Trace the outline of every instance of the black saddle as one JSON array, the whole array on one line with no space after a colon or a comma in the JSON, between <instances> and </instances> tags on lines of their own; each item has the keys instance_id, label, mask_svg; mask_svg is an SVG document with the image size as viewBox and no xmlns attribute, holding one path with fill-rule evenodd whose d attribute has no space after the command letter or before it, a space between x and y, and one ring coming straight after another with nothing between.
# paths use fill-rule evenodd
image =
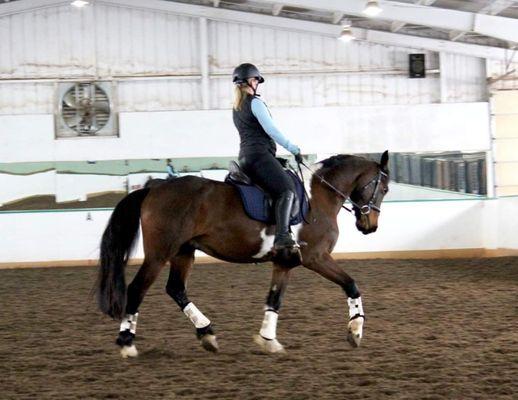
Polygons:
<instances>
[{"instance_id":1,"label":"black saddle","mask_svg":"<svg viewBox=\"0 0 518 400\"><path fill-rule=\"evenodd\" d=\"M251 180L244 172L236 161L232 160L229 163L228 169L229 173L226 179L226 180L230 180L236 183L244 184L247 185L251 185L253 184Z\"/></svg>"}]
</instances>

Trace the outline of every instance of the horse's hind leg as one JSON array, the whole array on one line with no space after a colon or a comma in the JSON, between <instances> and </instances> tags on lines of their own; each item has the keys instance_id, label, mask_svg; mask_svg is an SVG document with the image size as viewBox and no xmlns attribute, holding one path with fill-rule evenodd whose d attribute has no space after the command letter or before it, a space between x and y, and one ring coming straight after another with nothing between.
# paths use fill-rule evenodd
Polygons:
<instances>
[{"instance_id":1,"label":"horse's hind leg","mask_svg":"<svg viewBox=\"0 0 518 400\"><path fill-rule=\"evenodd\" d=\"M265 314L259 334L254 336L254 341L265 351L269 353L284 353L284 347L280 344L276 338L276 329L278 317L278 313L282 303L282 299L289 281L291 270L291 268L284 267L277 264L273 264L272 278L270 288L266 301L265 308Z\"/></svg>"},{"instance_id":2,"label":"horse's hind leg","mask_svg":"<svg viewBox=\"0 0 518 400\"><path fill-rule=\"evenodd\" d=\"M202 345L207 351L218 352L218 344L212 328L210 320L188 299L185 285L191 268L194 261L194 248L184 246L179 253L170 259L171 268L166 288L166 291L178 305L181 309L194 325L196 329L196 334Z\"/></svg>"},{"instance_id":3,"label":"horse's hind leg","mask_svg":"<svg viewBox=\"0 0 518 400\"><path fill-rule=\"evenodd\" d=\"M123 358L134 357L138 355L136 348L133 342L136 332L138 309L147 291L158 275L165 263L160 261L151 261L146 258L143 263L132 282L128 287L127 295L126 314L121 323L119 335L116 342L121 348L121 354Z\"/></svg>"}]
</instances>

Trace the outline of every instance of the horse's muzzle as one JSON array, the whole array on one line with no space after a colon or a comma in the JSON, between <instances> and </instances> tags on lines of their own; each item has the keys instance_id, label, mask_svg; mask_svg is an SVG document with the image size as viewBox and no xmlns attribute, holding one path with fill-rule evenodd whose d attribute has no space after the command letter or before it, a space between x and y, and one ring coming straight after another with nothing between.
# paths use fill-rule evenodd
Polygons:
<instances>
[{"instance_id":1,"label":"horse's muzzle","mask_svg":"<svg viewBox=\"0 0 518 400\"><path fill-rule=\"evenodd\" d=\"M377 229L377 225L375 226L370 226L366 227L358 223L356 225L357 229L365 235L372 233L374 233Z\"/></svg>"}]
</instances>

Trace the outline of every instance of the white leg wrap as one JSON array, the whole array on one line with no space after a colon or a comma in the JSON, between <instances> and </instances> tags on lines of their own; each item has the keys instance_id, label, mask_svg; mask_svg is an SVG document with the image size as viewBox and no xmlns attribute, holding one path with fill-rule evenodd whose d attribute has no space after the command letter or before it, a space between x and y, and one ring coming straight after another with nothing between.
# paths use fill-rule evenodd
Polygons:
<instances>
[{"instance_id":1,"label":"white leg wrap","mask_svg":"<svg viewBox=\"0 0 518 400\"><path fill-rule=\"evenodd\" d=\"M120 331L123 331L130 330L131 333L134 334L136 333L137 321L138 317L138 313L134 314L127 314L123 319L120 326Z\"/></svg>"},{"instance_id":2,"label":"white leg wrap","mask_svg":"<svg viewBox=\"0 0 518 400\"><path fill-rule=\"evenodd\" d=\"M361 297L357 297L359 298L351 299L353 298L348 298L349 312L349 318L353 318L355 316L359 314L359 315L364 316L364 312L362 304Z\"/></svg>"},{"instance_id":3,"label":"white leg wrap","mask_svg":"<svg viewBox=\"0 0 518 400\"><path fill-rule=\"evenodd\" d=\"M183 311L188 318L189 318L196 328L202 328L206 327L210 324L210 320L204 316L198 308L191 302L183 309Z\"/></svg>"},{"instance_id":4,"label":"white leg wrap","mask_svg":"<svg viewBox=\"0 0 518 400\"><path fill-rule=\"evenodd\" d=\"M260 331L261 336L266 339L271 340L276 338L276 330L278 315L276 312L267 310L264 317Z\"/></svg>"}]
</instances>

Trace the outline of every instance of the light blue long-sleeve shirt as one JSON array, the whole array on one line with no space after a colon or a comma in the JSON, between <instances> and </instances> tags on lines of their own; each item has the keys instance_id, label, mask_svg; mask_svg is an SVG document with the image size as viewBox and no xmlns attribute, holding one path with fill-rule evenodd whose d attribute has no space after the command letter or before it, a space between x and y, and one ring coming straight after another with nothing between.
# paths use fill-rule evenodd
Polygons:
<instances>
[{"instance_id":1,"label":"light blue long-sleeve shirt","mask_svg":"<svg viewBox=\"0 0 518 400\"><path fill-rule=\"evenodd\" d=\"M256 97L251 101L251 109L253 114L257 119L267 134L276 142L294 155L301 153L299 147L289 141L276 126L266 105L263 101Z\"/></svg>"}]
</instances>

